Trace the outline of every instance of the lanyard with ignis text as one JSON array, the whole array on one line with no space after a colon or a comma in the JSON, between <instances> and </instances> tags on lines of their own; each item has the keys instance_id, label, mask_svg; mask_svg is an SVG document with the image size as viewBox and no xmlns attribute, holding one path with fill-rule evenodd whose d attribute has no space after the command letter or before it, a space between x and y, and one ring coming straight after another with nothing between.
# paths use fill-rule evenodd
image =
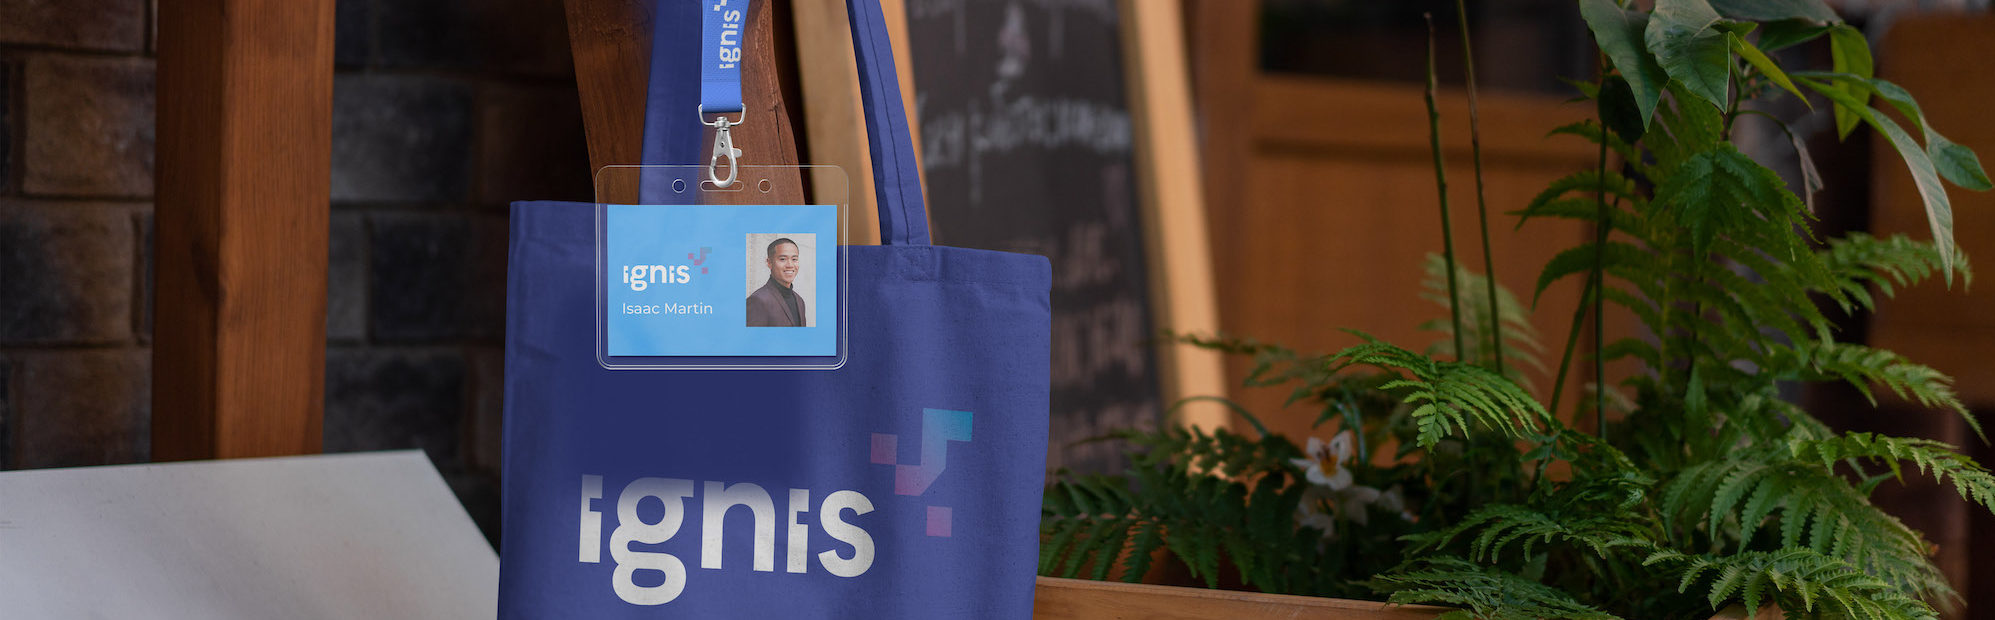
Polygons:
<instances>
[{"instance_id":1,"label":"lanyard with ignis text","mask_svg":"<svg viewBox=\"0 0 1995 620\"><path fill-rule=\"evenodd\" d=\"M596 173L597 359L604 368L615 370L834 370L845 365L847 345L849 181L840 167L828 165L747 165L730 134L746 120L740 66L749 61L744 42L751 17L749 0L660 0L652 59L654 82L647 106L647 141L646 155L690 163L607 165ZM686 44L696 23L699 27L697 118L715 131L709 161L697 164L698 139L684 117L693 72Z\"/></svg>"},{"instance_id":2,"label":"lanyard with ignis text","mask_svg":"<svg viewBox=\"0 0 1995 620\"><path fill-rule=\"evenodd\" d=\"M703 13L700 76L700 103L697 109L699 121L717 130L707 170L708 180L718 187L725 188L733 185L737 177L737 162L743 152L732 144L730 128L742 124L745 120L740 74L743 51L744 21L751 0L706 0ZM719 174L725 159L726 176ZM706 120L709 113L717 117L711 121ZM731 121L726 114L737 114Z\"/></svg>"}]
</instances>

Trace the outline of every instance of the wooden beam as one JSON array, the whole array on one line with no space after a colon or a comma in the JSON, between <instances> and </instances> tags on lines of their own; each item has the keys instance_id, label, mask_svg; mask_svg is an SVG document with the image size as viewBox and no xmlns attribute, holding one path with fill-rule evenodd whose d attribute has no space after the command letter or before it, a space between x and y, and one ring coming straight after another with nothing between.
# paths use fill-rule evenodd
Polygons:
<instances>
[{"instance_id":1,"label":"wooden beam","mask_svg":"<svg viewBox=\"0 0 1995 620\"><path fill-rule=\"evenodd\" d=\"M822 183L813 185L811 200L819 205L849 199L849 234L851 243L876 246L880 241L876 201L850 31L844 0L794 0L797 60L803 95L804 124L808 158L812 163L836 165L843 169L849 182L843 190L844 196L837 195L840 190Z\"/></svg>"},{"instance_id":2,"label":"wooden beam","mask_svg":"<svg viewBox=\"0 0 1995 620\"><path fill-rule=\"evenodd\" d=\"M159 4L157 123L157 324L153 368L153 456L160 461L317 453L321 449L324 367L334 0L181 0Z\"/></svg>"},{"instance_id":3,"label":"wooden beam","mask_svg":"<svg viewBox=\"0 0 1995 620\"><path fill-rule=\"evenodd\" d=\"M652 35L658 19L651 3L638 0L564 0L571 46L592 169L642 163ZM798 164L797 127L788 104L794 97L796 61L788 17L791 11L788 0L752 2L744 33L743 100L749 112L747 123L732 129L732 140L743 152L742 164L748 166L792 166ZM801 204L804 194L801 179L793 172L766 173L772 182L771 192L761 193L754 178L743 177L745 191L715 200L739 204ZM596 175L598 195L607 202L635 202L638 175L626 172ZM704 153L694 162L647 162L655 164L706 163ZM707 129L701 145L711 145L713 129ZM685 120L692 123L696 111L687 110Z\"/></svg>"},{"instance_id":4,"label":"wooden beam","mask_svg":"<svg viewBox=\"0 0 1995 620\"><path fill-rule=\"evenodd\" d=\"M841 167L849 179L850 219L850 243L873 246L879 243L878 217L865 124L845 0L793 0L798 73L801 79L807 159L811 164L829 164ZM914 105L913 61L907 54L908 38L904 3L900 0L881 0L882 12L896 56L897 72L918 166L921 148L919 124ZM822 203L836 198L813 187L813 200Z\"/></svg>"},{"instance_id":5,"label":"wooden beam","mask_svg":"<svg viewBox=\"0 0 1995 620\"><path fill-rule=\"evenodd\" d=\"M604 166L641 164L653 14L653 3L642 0L566 0L564 4L593 181L599 201L636 201L638 186L636 175L600 174Z\"/></svg>"},{"instance_id":6,"label":"wooden beam","mask_svg":"<svg viewBox=\"0 0 1995 620\"><path fill-rule=\"evenodd\" d=\"M1135 169L1143 217L1153 316L1157 327L1179 333L1216 335L1220 326L1193 111L1187 67L1181 6L1176 2L1120 0L1128 107L1135 127ZM1174 403L1191 396L1227 396L1223 359L1218 352L1164 341L1157 347L1163 402ZM1211 430L1227 427L1230 413L1217 402L1195 402L1178 410L1178 423Z\"/></svg>"},{"instance_id":7,"label":"wooden beam","mask_svg":"<svg viewBox=\"0 0 1995 620\"><path fill-rule=\"evenodd\" d=\"M922 137L916 103L916 85L914 81L914 71L906 6L905 0L880 0L882 17L887 29L891 47L896 50L895 59L899 90L908 118L909 131L918 170L920 166L922 147ZM924 199L926 183L922 183Z\"/></svg>"},{"instance_id":8,"label":"wooden beam","mask_svg":"<svg viewBox=\"0 0 1995 620\"><path fill-rule=\"evenodd\" d=\"M567 24L592 172L605 166L641 163L651 35L653 22L651 3L640 0L565 0Z\"/></svg>"},{"instance_id":9,"label":"wooden beam","mask_svg":"<svg viewBox=\"0 0 1995 620\"><path fill-rule=\"evenodd\" d=\"M720 204L804 204L806 199L801 177L796 170L779 167L798 165L798 133L789 108L786 92L798 92L794 36L789 28L790 2L783 0L768 0L751 3L743 35L742 94L747 121L730 131L735 146L743 151L741 163L745 166L741 192L708 195L708 202ZM715 130L708 128L703 135L702 145L712 145ZM772 181L766 193L760 187L760 178ZM753 166L772 166L777 168L757 170ZM686 117L689 121L697 115L689 110Z\"/></svg>"}]
</instances>

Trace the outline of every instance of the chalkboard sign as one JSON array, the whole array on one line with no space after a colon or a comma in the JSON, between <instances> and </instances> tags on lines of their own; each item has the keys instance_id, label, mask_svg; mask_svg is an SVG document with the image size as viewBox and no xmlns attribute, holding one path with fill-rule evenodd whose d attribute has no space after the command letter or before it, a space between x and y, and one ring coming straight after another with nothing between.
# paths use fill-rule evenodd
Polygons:
<instances>
[{"instance_id":1,"label":"chalkboard sign","mask_svg":"<svg viewBox=\"0 0 1995 620\"><path fill-rule=\"evenodd\" d=\"M1132 122L1125 100L1120 28L1115 0L1016 0L1008 2L953 0L907 0L908 31L924 169L935 242L947 245L1039 254L1049 257L1053 268L1052 392L1049 467L1098 472L1121 468L1120 445L1114 442L1077 443L1119 428L1155 427L1161 410L1142 222L1133 175Z\"/></svg>"}]
</instances>

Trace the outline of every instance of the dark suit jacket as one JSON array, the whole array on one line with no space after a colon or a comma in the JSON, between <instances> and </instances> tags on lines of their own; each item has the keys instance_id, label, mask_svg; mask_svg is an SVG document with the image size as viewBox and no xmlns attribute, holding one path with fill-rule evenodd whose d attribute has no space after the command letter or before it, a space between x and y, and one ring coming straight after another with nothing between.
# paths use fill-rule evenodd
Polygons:
<instances>
[{"instance_id":1,"label":"dark suit jacket","mask_svg":"<svg viewBox=\"0 0 1995 620\"><path fill-rule=\"evenodd\" d=\"M778 284L772 278L748 297L746 301L747 327L786 327L805 326L805 300L799 295L797 299L796 313L792 313Z\"/></svg>"}]
</instances>

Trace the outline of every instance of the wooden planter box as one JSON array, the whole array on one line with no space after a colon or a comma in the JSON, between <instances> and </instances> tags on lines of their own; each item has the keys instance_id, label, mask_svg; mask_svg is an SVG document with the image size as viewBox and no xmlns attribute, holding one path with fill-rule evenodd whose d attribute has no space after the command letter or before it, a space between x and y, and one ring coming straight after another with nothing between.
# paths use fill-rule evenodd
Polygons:
<instances>
[{"instance_id":1,"label":"wooden planter box","mask_svg":"<svg viewBox=\"0 0 1995 620\"><path fill-rule=\"evenodd\" d=\"M1309 618L1329 620L1428 620L1449 610L1445 608L1422 606L1392 606L1374 601L1362 601L1185 587L1039 577L1035 595L1034 620L1110 620L1114 619L1177 620L1227 620L1239 618Z\"/></svg>"},{"instance_id":2,"label":"wooden planter box","mask_svg":"<svg viewBox=\"0 0 1995 620\"><path fill-rule=\"evenodd\" d=\"M1428 620L1451 609L1417 605L1395 606L1373 601L1361 601L1196 588L1039 577L1035 593L1034 620L1229 620L1239 618L1307 618L1329 620ZM1773 620L1783 616L1777 608L1770 607L1749 615L1736 605L1715 615L1711 620Z\"/></svg>"}]
</instances>

